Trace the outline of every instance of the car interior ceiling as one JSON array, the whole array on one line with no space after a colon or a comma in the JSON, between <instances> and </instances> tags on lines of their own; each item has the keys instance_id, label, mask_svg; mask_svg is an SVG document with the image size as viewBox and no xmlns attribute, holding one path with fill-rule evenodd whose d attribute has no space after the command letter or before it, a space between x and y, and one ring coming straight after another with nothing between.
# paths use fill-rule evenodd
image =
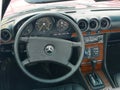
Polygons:
<instances>
[{"instance_id":1,"label":"car interior ceiling","mask_svg":"<svg viewBox=\"0 0 120 90\"><path fill-rule=\"evenodd\" d=\"M65 11L64 9L56 11L50 12L46 11L41 11L35 10L27 12L19 13L9 17L3 19L1 24L0 53L0 90L113 90L120 89L120 29L120 8L99 8L92 7L88 8L79 10L74 8L72 11ZM2 17L7 7L4 3L8 0L4 0L3 4L4 4L2 12ZM85 17L79 17L83 15ZM9 5L9 0L7 2Z\"/></svg>"}]
</instances>

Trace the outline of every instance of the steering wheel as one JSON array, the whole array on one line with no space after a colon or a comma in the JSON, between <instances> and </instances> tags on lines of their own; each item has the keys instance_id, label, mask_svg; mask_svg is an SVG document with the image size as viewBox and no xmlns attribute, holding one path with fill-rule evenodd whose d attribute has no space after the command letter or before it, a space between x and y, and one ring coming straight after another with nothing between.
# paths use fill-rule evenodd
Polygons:
<instances>
[{"instance_id":1,"label":"steering wheel","mask_svg":"<svg viewBox=\"0 0 120 90\"><path fill-rule=\"evenodd\" d=\"M75 72L79 67L83 57L84 53L84 41L83 36L81 32L81 31L76 23L71 19L65 15L58 13L47 13L43 14L39 14L32 17L25 22L20 28L17 33L15 38L14 47L15 57L17 62L19 66L25 74L29 76L31 78L40 82L47 83L54 83L62 81L66 79L75 73ZM25 37L21 36L22 32L29 23L37 19L45 16L50 17L48 16L57 17L67 21L73 28L77 34L78 40L77 42L73 41L71 41L59 38L47 37L34 36ZM70 71L66 74L60 77L53 79L46 79L38 77L32 74L26 69L25 65L32 63L45 62L43 61L56 62L62 64L70 68ZM24 60L21 60L19 53L19 48L18 50L19 43L22 41L27 42L26 48L27 46L27 52L28 58ZM80 50L79 57L76 64L75 65L70 62L69 60L72 56L72 51L73 47L79 47L79 52Z\"/></svg>"}]
</instances>

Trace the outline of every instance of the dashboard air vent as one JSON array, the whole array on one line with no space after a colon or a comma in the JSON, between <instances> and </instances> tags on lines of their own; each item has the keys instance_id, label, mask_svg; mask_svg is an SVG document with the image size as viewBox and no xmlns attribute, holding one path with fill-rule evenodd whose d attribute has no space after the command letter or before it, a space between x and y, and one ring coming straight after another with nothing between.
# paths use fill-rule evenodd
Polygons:
<instances>
[{"instance_id":1,"label":"dashboard air vent","mask_svg":"<svg viewBox=\"0 0 120 90\"><path fill-rule=\"evenodd\" d=\"M106 17L103 17L101 20L101 29L108 29L110 26L110 19Z\"/></svg>"},{"instance_id":2,"label":"dashboard air vent","mask_svg":"<svg viewBox=\"0 0 120 90\"><path fill-rule=\"evenodd\" d=\"M81 31L87 31L88 29L88 21L84 19L80 19L78 22L78 25Z\"/></svg>"},{"instance_id":3,"label":"dashboard air vent","mask_svg":"<svg viewBox=\"0 0 120 90\"><path fill-rule=\"evenodd\" d=\"M7 41L11 40L12 36L9 30L7 29L3 29L5 30L1 30L1 40L4 42L9 42Z\"/></svg>"},{"instance_id":4,"label":"dashboard air vent","mask_svg":"<svg viewBox=\"0 0 120 90\"><path fill-rule=\"evenodd\" d=\"M92 18L91 20L90 18L89 26L91 31L97 31L99 27L99 23L98 19L94 18Z\"/></svg>"}]
</instances>

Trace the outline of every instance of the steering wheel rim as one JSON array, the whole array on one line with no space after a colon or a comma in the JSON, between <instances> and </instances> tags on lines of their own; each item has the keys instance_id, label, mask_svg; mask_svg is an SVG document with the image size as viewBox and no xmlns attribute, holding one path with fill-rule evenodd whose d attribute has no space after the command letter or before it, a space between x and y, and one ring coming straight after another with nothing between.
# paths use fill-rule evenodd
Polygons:
<instances>
[{"instance_id":1,"label":"steering wheel rim","mask_svg":"<svg viewBox=\"0 0 120 90\"><path fill-rule=\"evenodd\" d=\"M62 14L58 13L45 13L43 14L39 14L32 17L25 22L20 28L17 33L15 38L14 47L15 57L17 62L19 66L25 74L34 80L39 81L37 82L50 83L56 83L62 81L66 79L72 75L73 75L75 71L79 68L81 62L84 54L84 47L85 49L84 45L84 41L82 33L78 26L73 20L66 16ZM54 79L45 79L37 77L33 75L26 69L22 63L20 58L19 55L18 46L21 34L25 27L27 25L34 20L38 18L44 17L46 16L52 16L59 17L66 20L67 21L71 24L78 35L79 40L80 38L81 46L81 51L78 62L77 63L73 69L72 67L72 70L68 73L64 75L61 77Z\"/></svg>"}]
</instances>

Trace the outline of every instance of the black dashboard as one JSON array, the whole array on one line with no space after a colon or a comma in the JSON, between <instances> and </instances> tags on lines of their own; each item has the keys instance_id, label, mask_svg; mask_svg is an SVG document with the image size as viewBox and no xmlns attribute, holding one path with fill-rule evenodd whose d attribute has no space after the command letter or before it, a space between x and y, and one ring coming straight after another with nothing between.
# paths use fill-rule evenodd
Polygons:
<instances>
[{"instance_id":1,"label":"black dashboard","mask_svg":"<svg viewBox=\"0 0 120 90\"><path fill-rule=\"evenodd\" d=\"M115 8L111 8L111 12L109 8L100 8L96 9L90 8L91 9L74 10L65 12L64 10L58 12L70 18L76 23L82 32L85 40L85 43L88 43L99 42L100 38L106 33L116 32L120 32L119 27L120 29L120 10ZM67 39L71 40L76 38L76 34L73 28L68 22L63 19L52 16L44 16L46 17L39 18L33 21L27 25L25 29L22 34L22 36L40 36L51 37L55 37L60 38ZM1 27L1 33L0 44L13 44L17 33L21 26L30 18L39 13L38 11L34 12L21 14L21 13L12 16L8 18L3 19ZM42 11L41 14L43 13L47 13L46 11ZM50 13L59 13L54 11Z\"/></svg>"},{"instance_id":2,"label":"black dashboard","mask_svg":"<svg viewBox=\"0 0 120 90\"><path fill-rule=\"evenodd\" d=\"M63 14L69 17L73 20L74 20L77 25L78 25L80 29L83 33L84 34L85 32L87 36L92 35L92 33L98 34L102 34L105 30L109 30L107 31L110 32L115 29L119 29L120 27L120 19L119 10L113 9L113 13L106 9L106 11L101 9L96 10L90 9L85 9L84 12L80 10L76 10L75 12L60 12ZM28 35L48 36L64 38L68 38L68 39L74 36L75 36L74 31L74 30L69 24L69 23L62 19L54 17L50 16L52 17L46 17L40 18L34 21L28 25L25 29L23 33L23 36ZM1 44L8 43L9 43L14 40L16 34L19 29L24 23L26 20L35 15L39 13L38 12L34 13L21 16L23 15L18 16L20 17L14 18L7 18L4 20L3 20L1 32ZM56 12L51 12L54 13L58 13ZM102 11L99 11L100 10Z\"/></svg>"},{"instance_id":3,"label":"black dashboard","mask_svg":"<svg viewBox=\"0 0 120 90\"><path fill-rule=\"evenodd\" d=\"M90 9L75 10L71 10L67 11L63 10L64 11L59 11L59 13L68 17L73 21L75 22L75 23L81 31L84 38L85 46L84 56L80 66L83 73L85 72L85 73L90 71L90 61L91 59L95 59L97 62L98 63L96 67L100 70L101 70L101 67L104 61L103 61L105 56L104 55L106 52L103 51L107 48L105 48L105 44L104 41L105 41L104 37L106 34L107 33L116 33L120 32L120 8L99 8L93 9L95 8L88 8ZM49 16L44 16L40 18L38 18L29 23L24 29L21 34L22 37L31 37L29 36L36 37L51 37L60 38L73 41L77 40L77 35L74 29L69 22L62 18L60 18L53 16L47 15ZM25 13L14 15L8 18L4 18L2 22L1 28L0 49L0 54L2 57L8 55L8 56L10 55L5 53L9 53L14 55L14 44L16 36L23 24L24 25L25 24L27 20L38 14L42 14L46 13L49 14L48 11L43 11L39 12L39 11L34 12L36 11L29 13ZM23 56L21 57L24 58L27 56L26 50L26 43L23 42L19 44L20 52ZM112 38L115 39L120 36L114 35L113 34ZM58 13L58 11L54 11L54 10L49 13Z\"/></svg>"}]
</instances>

